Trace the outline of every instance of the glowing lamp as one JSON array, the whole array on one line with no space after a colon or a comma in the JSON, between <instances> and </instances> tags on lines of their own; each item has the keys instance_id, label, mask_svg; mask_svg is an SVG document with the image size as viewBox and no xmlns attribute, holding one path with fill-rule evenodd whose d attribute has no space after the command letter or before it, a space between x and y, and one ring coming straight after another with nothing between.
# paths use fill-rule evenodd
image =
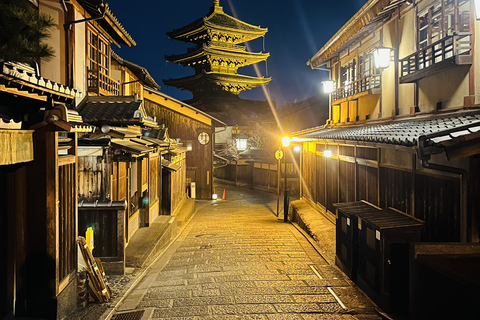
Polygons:
<instances>
[{"instance_id":1,"label":"glowing lamp","mask_svg":"<svg viewBox=\"0 0 480 320\"><path fill-rule=\"evenodd\" d=\"M475 0L474 3L475 7L476 19L479 20L480 20L480 0Z\"/></svg>"},{"instance_id":2,"label":"glowing lamp","mask_svg":"<svg viewBox=\"0 0 480 320\"><path fill-rule=\"evenodd\" d=\"M212 194L212 200L217 200L218 197L216 193Z\"/></svg>"},{"instance_id":3,"label":"glowing lamp","mask_svg":"<svg viewBox=\"0 0 480 320\"><path fill-rule=\"evenodd\" d=\"M374 59L376 68L382 68L380 69L388 68L390 63L391 50L393 49L384 47L379 47L374 50L373 55L374 53Z\"/></svg>"},{"instance_id":4,"label":"glowing lamp","mask_svg":"<svg viewBox=\"0 0 480 320\"><path fill-rule=\"evenodd\" d=\"M301 148L300 146L295 146L294 149L295 152L300 152Z\"/></svg>"},{"instance_id":5,"label":"glowing lamp","mask_svg":"<svg viewBox=\"0 0 480 320\"><path fill-rule=\"evenodd\" d=\"M236 139L236 142L237 150L242 151L247 149L247 144L248 140L243 138L239 138L241 139Z\"/></svg>"},{"instance_id":6,"label":"glowing lamp","mask_svg":"<svg viewBox=\"0 0 480 320\"><path fill-rule=\"evenodd\" d=\"M324 156L327 157L331 157L332 155L332 151L330 150L324 150L323 153Z\"/></svg>"},{"instance_id":7,"label":"glowing lamp","mask_svg":"<svg viewBox=\"0 0 480 320\"><path fill-rule=\"evenodd\" d=\"M286 136L282 137L282 146L285 147L289 147L290 143L290 137Z\"/></svg>"},{"instance_id":8,"label":"glowing lamp","mask_svg":"<svg viewBox=\"0 0 480 320\"><path fill-rule=\"evenodd\" d=\"M335 82L332 80L324 80L326 81L322 81L323 89L324 93L328 94L333 92L334 90Z\"/></svg>"}]
</instances>

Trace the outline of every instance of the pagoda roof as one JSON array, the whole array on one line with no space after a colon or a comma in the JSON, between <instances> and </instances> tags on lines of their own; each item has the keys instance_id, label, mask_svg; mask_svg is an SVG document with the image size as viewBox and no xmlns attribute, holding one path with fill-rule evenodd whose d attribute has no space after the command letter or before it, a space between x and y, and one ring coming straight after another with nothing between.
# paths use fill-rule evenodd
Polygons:
<instances>
[{"instance_id":1,"label":"pagoda roof","mask_svg":"<svg viewBox=\"0 0 480 320\"><path fill-rule=\"evenodd\" d=\"M246 89L249 89L268 84L271 80L271 78L255 77L243 75L214 72L210 72L202 71L204 72L191 76L174 79L167 79L163 80L164 84L167 85L172 86L194 92L195 88L209 86L209 85L240 88L237 93L237 94Z\"/></svg>"},{"instance_id":2,"label":"pagoda roof","mask_svg":"<svg viewBox=\"0 0 480 320\"><path fill-rule=\"evenodd\" d=\"M260 52L256 53L246 51L244 46L232 46L232 47L212 45L213 44L205 44L200 47L183 54L165 56L165 59L171 62L184 65L189 65L192 61L203 60L207 58L207 56L211 56L235 59L243 62L242 65L244 66L260 62L265 60L271 55L268 53L264 53Z\"/></svg>"},{"instance_id":3,"label":"pagoda roof","mask_svg":"<svg viewBox=\"0 0 480 320\"><path fill-rule=\"evenodd\" d=\"M219 0L214 0L214 4L211 8L207 16L201 18L183 27L166 33L168 37L179 40L196 42L199 41L204 41L199 36L203 34L208 30L217 30L234 34L242 34L245 36L240 40L235 41L235 43L240 43L252 40L262 36L268 31L268 28L263 28L246 23L223 12L223 8L219 4Z\"/></svg>"}]
</instances>

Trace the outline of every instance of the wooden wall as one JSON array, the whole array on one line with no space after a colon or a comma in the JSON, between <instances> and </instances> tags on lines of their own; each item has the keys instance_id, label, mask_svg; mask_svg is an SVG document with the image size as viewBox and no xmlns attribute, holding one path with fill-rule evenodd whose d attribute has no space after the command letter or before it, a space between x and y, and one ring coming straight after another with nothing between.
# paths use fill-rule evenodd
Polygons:
<instances>
[{"instance_id":1,"label":"wooden wall","mask_svg":"<svg viewBox=\"0 0 480 320\"><path fill-rule=\"evenodd\" d=\"M145 99L145 107L147 114L156 118L159 125L164 124L168 128L169 136L175 139L180 138L185 147L191 144L192 150L188 152L186 165L188 172L187 177L196 183L196 197L200 199L211 199L213 167L213 154L214 138L212 135L214 128L201 122L165 107L149 100ZM198 140L198 135L202 132L207 132L210 138L209 144L204 145L200 144Z\"/></svg>"},{"instance_id":2,"label":"wooden wall","mask_svg":"<svg viewBox=\"0 0 480 320\"><path fill-rule=\"evenodd\" d=\"M329 216L333 219L334 203L364 200L383 208L392 207L424 221L425 225L422 235L422 240L435 242L460 241L461 237L461 213L462 189L461 176L457 174L448 174L435 170L427 170L416 163L416 155L412 149L406 148L397 149L343 144L311 143L305 143L303 155L303 176L304 182L303 197L315 204ZM474 210L480 206L476 196L472 196L471 192L470 206L468 218L470 222L476 221L478 214ZM470 188L479 188L478 169L470 169L478 172L470 176ZM474 223L469 223L469 238L478 238L478 229ZM332 157L326 157L322 154L326 150L332 150ZM474 164L470 167L476 168Z\"/></svg>"}]
</instances>

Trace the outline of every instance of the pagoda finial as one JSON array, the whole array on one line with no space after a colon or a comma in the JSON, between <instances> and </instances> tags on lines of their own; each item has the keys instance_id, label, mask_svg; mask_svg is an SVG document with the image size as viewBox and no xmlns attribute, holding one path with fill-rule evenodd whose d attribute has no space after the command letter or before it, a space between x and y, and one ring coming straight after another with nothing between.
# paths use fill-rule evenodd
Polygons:
<instances>
[{"instance_id":1,"label":"pagoda finial","mask_svg":"<svg viewBox=\"0 0 480 320\"><path fill-rule=\"evenodd\" d=\"M214 0L213 3L214 4L213 9L214 12L221 13L223 12L223 7L220 6L220 0Z\"/></svg>"}]
</instances>

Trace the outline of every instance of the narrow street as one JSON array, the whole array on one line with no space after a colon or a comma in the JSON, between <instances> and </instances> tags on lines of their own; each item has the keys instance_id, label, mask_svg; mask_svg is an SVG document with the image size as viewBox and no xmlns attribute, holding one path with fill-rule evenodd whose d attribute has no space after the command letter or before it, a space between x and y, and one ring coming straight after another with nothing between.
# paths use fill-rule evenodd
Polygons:
<instances>
[{"instance_id":1,"label":"narrow street","mask_svg":"<svg viewBox=\"0 0 480 320\"><path fill-rule=\"evenodd\" d=\"M275 217L276 203L275 195L257 191L227 187L226 193L227 201L200 202L204 207L200 209L184 230L150 269L142 280L123 300L117 308L117 314L145 309L152 319L366 319L381 319L375 311L375 306L334 266L329 265L295 226Z\"/></svg>"}]
</instances>

